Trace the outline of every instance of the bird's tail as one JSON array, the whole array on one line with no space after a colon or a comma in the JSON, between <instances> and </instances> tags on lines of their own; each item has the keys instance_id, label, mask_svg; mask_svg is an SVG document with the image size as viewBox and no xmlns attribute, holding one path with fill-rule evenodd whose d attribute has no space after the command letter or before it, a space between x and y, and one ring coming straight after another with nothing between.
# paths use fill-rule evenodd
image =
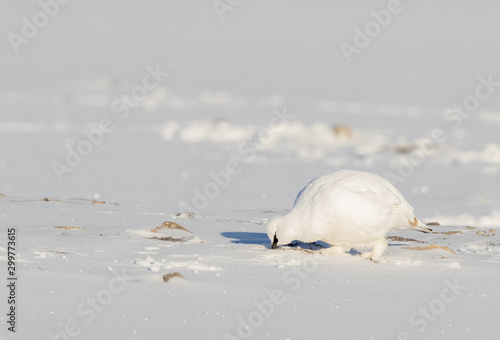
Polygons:
<instances>
[{"instance_id":1,"label":"bird's tail","mask_svg":"<svg viewBox=\"0 0 500 340\"><path fill-rule=\"evenodd\" d=\"M432 229L428 227L423 223L416 218L415 217L413 222L411 222L409 221L412 226L418 231L426 233L432 232Z\"/></svg>"}]
</instances>

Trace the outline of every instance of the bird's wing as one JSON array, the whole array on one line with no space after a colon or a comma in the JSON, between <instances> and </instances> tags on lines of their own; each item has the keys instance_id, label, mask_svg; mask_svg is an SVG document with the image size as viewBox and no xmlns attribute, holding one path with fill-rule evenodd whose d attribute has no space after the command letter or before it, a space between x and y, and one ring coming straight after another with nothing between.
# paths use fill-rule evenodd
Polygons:
<instances>
[{"instance_id":1,"label":"bird's wing","mask_svg":"<svg viewBox=\"0 0 500 340\"><path fill-rule=\"evenodd\" d=\"M351 180L346 180L343 184L351 190L365 197L375 201L380 201L395 206L399 206L403 203L404 199L393 186L389 187L379 178L375 176L367 178L366 177L355 177Z\"/></svg>"}]
</instances>

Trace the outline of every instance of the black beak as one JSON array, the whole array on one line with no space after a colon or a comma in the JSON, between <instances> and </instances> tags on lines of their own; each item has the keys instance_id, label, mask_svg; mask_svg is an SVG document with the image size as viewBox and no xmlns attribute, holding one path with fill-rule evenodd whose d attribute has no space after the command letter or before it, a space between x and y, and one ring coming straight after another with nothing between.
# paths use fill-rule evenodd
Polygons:
<instances>
[{"instance_id":1,"label":"black beak","mask_svg":"<svg viewBox=\"0 0 500 340\"><path fill-rule=\"evenodd\" d=\"M276 249L278 247L277 243L278 245L278 240L276 236L276 235L275 233L272 245L272 249Z\"/></svg>"}]
</instances>

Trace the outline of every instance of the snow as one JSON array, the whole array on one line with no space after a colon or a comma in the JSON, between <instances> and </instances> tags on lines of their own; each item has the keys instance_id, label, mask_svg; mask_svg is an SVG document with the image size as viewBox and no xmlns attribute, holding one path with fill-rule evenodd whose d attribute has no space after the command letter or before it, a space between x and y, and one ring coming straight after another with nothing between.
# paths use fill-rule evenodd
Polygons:
<instances>
[{"instance_id":1,"label":"snow","mask_svg":"<svg viewBox=\"0 0 500 340\"><path fill-rule=\"evenodd\" d=\"M271 250L264 223L278 212L249 210L224 213L183 216L135 207L109 204L100 205L73 201L13 200L2 198L3 211L12 226L17 219L17 233L21 247L19 252L20 332L23 338L34 338L63 331L69 322L77 323L80 338L162 338L167 334L172 338L223 338L229 334L242 339L251 331L253 338L303 338L307 336L350 338L396 338L405 331L417 338L447 338L493 334L497 331L499 311L496 288L500 255L499 237L486 228L467 228L463 225L435 226L432 235L400 230L389 234L390 247L378 263L362 259L356 251L341 257L311 252L308 244ZM192 239L184 242L165 241L151 237L190 234L176 230L159 234L149 231L166 220L175 221L192 232ZM264 301L271 301L271 294L283 294L264 314L255 306ZM403 247L418 247L433 244L451 249L414 250ZM184 278L174 278L165 284L162 275L178 271ZM86 230L58 229L53 226L69 224ZM255 325L245 330L239 328L240 318ZM441 294L450 285L456 289Z\"/></svg>"},{"instance_id":2,"label":"snow","mask_svg":"<svg viewBox=\"0 0 500 340\"><path fill-rule=\"evenodd\" d=\"M387 0L367 3L343 1L229 2L233 10L219 13L212 2L107 1L11 3L0 10L0 28L5 38L0 46L0 217L0 262L4 267L0 302L1 339L115 339L304 339L475 339L498 337L500 260L500 110L497 33L499 25L495 3L444 0L438 3L401 1L397 14ZM344 256L318 253L326 244L295 244L273 251L265 230L268 220L289 211L299 190L318 175L343 169L370 171L388 179L403 194L423 222L438 222L430 235L401 230L388 233L389 248L378 262L361 258L356 250ZM7 236L10 228L16 228L17 322L15 335L8 331ZM392 10L391 20L347 61L339 45L354 44L359 33L384 10ZM176 222L193 233L165 228L152 232L166 221ZM27 41L14 46L10 37L28 32ZM27 21L39 20L35 31L23 28ZM176 272L182 275L165 282L162 276Z\"/></svg>"}]
</instances>

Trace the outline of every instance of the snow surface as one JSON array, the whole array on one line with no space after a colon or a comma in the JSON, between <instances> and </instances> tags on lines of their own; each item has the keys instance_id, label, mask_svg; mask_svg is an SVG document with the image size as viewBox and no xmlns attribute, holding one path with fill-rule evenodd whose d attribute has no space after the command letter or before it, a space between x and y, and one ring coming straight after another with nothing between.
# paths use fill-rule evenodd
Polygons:
<instances>
[{"instance_id":1,"label":"snow surface","mask_svg":"<svg viewBox=\"0 0 500 340\"><path fill-rule=\"evenodd\" d=\"M220 19L211 1L193 2L112 0L104 2L94 1L60 3L56 14L15 52L7 34L22 34L23 16L31 20L47 1L0 4L0 31L5 37L0 44L0 214L3 218L0 239L0 261L6 268L0 279L4 288L7 268L7 228L17 228L17 334L7 331L7 288L0 289L0 339L51 339L51 334L62 339L304 339L482 339L500 337L500 296L497 288L500 281L500 87L477 89L489 77L499 83L498 4L490 1L401 1L402 10L348 63L339 47L342 42L353 44L356 30L374 20L371 11L387 10L389 1L354 2L346 1L242 1ZM290 209L299 190L315 176L341 169L369 171L390 179L424 222L439 222L432 235L400 230L389 234L389 248L378 263L363 259L355 249L344 257L316 253L325 244L297 244L272 251L266 233L267 220ZM88 142L98 128L103 136L77 164L58 178L53 164L67 165L68 150ZM154 69L169 73L125 112L115 110L124 96L138 94L146 76ZM174 221L192 232L167 229L150 231L166 221ZM484 97L471 112L452 111L456 104L470 105L478 95ZM163 275L175 272L183 276L164 282ZM107 123L114 125L112 131L102 132Z\"/></svg>"}]
</instances>

